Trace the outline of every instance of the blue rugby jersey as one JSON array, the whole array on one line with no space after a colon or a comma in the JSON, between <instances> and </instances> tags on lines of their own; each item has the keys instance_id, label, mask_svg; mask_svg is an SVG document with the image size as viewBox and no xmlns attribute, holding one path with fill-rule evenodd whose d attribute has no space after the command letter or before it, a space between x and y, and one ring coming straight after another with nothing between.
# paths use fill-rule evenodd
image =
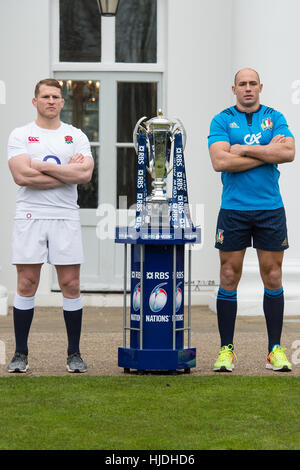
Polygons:
<instances>
[{"instance_id":1,"label":"blue rugby jersey","mask_svg":"<svg viewBox=\"0 0 300 470\"><path fill-rule=\"evenodd\" d=\"M289 129L285 118L283 114L274 109L261 104L259 109L252 113L246 113L239 110L235 105L224 110L213 118L210 127L210 132L208 138L208 147L215 142L220 141L225 141L230 143L230 145L238 144L245 145L267 145L275 135L281 134L287 137L294 137ZM276 209L283 206L283 202L281 196L278 182L280 174L277 164L264 164L263 166L240 172L223 172L221 176L223 186L221 208L225 209L242 210L265 210Z\"/></svg>"}]
</instances>

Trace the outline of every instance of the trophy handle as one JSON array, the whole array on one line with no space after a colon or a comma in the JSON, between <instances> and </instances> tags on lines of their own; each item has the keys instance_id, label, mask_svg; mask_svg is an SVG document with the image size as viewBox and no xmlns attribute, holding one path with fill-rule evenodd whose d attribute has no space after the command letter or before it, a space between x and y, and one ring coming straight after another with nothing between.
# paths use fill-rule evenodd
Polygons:
<instances>
[{"instance_id":1,"label":"trophy handle","mask_svg":"<svg viewBox=\"0 0 300 470\"><path fill-rule=\"evenodd\" d=\"M185 128L182 122L179 118L177 118L174 120L176 123L174 128L172 131L172 136L174 136L178 131L182 133L183 143L183 150L185 149L187 137Z\"/></svg>"},{"instance_id":2,"label":"trophy handle","mask_svg":"<svg viewBox=\"0 0 300 470\"><path fill-rule=\"evenodd\" d=\"M137 154L138 152L138 145L137 140L138 130L141 124L147 117L145 116L141 118L140 118L136 124L133 133L133 139L134 147ZM142 127L141 127L144 132L147 133L146 129Z\"/></svg>"}]
</instances>

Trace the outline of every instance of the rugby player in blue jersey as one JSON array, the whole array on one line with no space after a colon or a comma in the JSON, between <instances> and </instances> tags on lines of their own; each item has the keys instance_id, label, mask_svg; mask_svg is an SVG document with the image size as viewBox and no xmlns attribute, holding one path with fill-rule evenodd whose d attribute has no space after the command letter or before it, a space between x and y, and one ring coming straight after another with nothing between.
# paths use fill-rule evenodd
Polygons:
<instances>
[{"instance_id":1,"label":"rugby player in blue jersey","mask_svg":"<svg viewBox=\"0 0 300 470\"><path fill-rule=\"evenodd\" d=\"M237 72L232 89L236 99L236 105L223 110L212 119L208 140L209 152L214 170L221 173L223 187L221 205L217 223L215 247L220 251L220 286L217 298L217 314L221 345L217 360L214 365L214 371L231 371L234 367L233 360L235 355L233 341L237 307L237 289L241 277L244 257L247 247L253 246L257 252L261 277L264 285L263 305L268 336L268 351L266 368L278 371L291 371L291 366L280 343L283 323L284 297L282 282L282 266L284 250L288 248L288 242L285 212L278 182L279 176L278 164L292 162L295 155L295 147L294 138L288 127L285 117L278 111L260 103L260 94L263 88L258 73L249 67Z\"/></svg>"}]
</instances>

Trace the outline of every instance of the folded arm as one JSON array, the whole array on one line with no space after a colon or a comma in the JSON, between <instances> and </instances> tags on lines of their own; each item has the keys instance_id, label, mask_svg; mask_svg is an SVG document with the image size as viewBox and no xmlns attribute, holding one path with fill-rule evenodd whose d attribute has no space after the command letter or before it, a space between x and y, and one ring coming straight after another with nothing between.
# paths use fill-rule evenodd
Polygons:
<instances>
[{"instance_id":1,"label":"folded arm","mask_svg":"<svg viewBox=\"0 0 300 470\"><path fill-rule=\"evenodd\" d=\"M77 184L88 183L91 179L94 166L94 161L92 157L86 157L80 154L76 154L70 161L68 164L58 165L56 163L33 160L31 164L33 168L48 176L53 177L65 184Z\"/></svg>"},{"instance_id":2,"label":"folded arm","mask_svg":"<svg viewBox=\"0 0 300 470\"><path fill-rule=\"evenodd\" d=\"M286 137L282 135L278 135L273 138L269 144L265 145L235 145L231 147L230 152L235 153L241 156L245 156L255 158L265 163L270 163L277 164L289 162L293 161L295 156L295 143L293 137Z\"/></svg>"},{"instance_id":3,"label":"folded arm","mask_svg":"<svg viewBox=\"0 0 300 470\"><path fill-rule=\"evenodd\" d=\"M213 167L216 172L240 172L245 171L262 165L265 163L258 159L250 157L246 158L243 156L236 153L231 153L231 147L229 143L224 141L220 141L214 143L210 146L209 151Z\"/></svg>"},{"instance_id":4,"label":"folded arm","mask_svg":"<svg viewBox=\"0 0 300 470\"><path fill-rule=\"evenodd\" d=\"M38 189L50 189L62 186L63 184L61 181L52 176L47 175L42 173L36 169L31 167L31 162L29 154L21 154L14 157L10 158L8 164L14 180L17 185L22 186L27 186Z\"/></svg>"}]
</instances>

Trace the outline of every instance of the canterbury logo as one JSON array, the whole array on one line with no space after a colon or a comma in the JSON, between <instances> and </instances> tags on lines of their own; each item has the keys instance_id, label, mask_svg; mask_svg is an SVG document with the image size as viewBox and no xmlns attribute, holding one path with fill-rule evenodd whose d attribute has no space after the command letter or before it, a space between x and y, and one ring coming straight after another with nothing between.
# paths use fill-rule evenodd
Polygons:
<instances>
[{"instance_id":1,"label":"canterbury logo","mask_svg":"<svg viewBox=\"0 0 300 470\"><path fill-rule=\"evenodd\" d=\"M253 135L247 134L244 138L244 143L248 145L258 144L261 142L259 142L262 135L260 131L258 134L251 134Z\"/></svg>"},{"instance_id":2,"label":"canterbury logo","mask_svg":"<svg viewBox=\"0 0 300 470\"><path fill-rule=\"evenodd\" d=\"M39 142L39 137L35 137L29 136L28 139L29 142L31 143L35 142Z\"/></svg>"}]
</instances>

